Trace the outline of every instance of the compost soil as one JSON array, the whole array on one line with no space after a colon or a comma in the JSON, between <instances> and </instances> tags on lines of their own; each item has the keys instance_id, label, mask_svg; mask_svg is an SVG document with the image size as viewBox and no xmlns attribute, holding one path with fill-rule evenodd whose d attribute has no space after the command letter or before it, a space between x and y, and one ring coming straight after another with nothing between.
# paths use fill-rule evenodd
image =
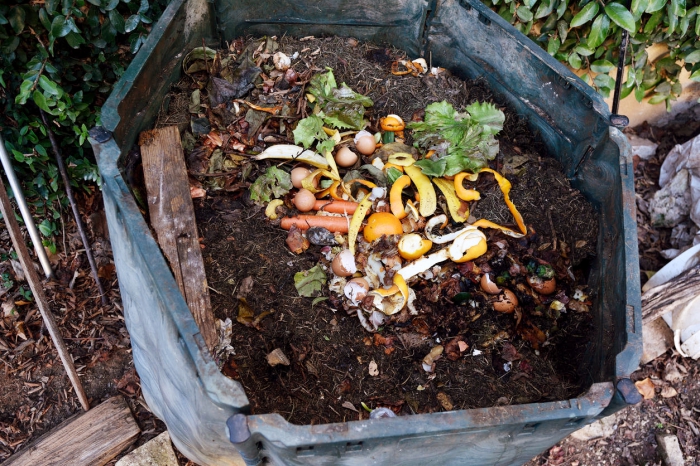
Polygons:
<instances>
[{"instance_id":1,"label":"compost soil","mask_svg":"<svg viewBox=\"0 0 700 466\"><path fill-rule=\"evenodd\" d=\"M447 280L438 286L427 282L415 284L421 308L420 316L405 315L375 334L365 331L354 314L348 315L333 295L326 301L300 297L294 285L294 273L311 268L321 257L320 248L313 246L301 255L292 254L284 243L288 233L267 220L260 207L251 202L244 188L271 164L258 162L233 172L203 199L194 200L214 314L220 319L230 318L234 323L232 345L236 352L222 362L222 373L241 382L256 414L276 412L296 424L317 424L367 418L366 408L389 407L398 415L568 399L585 391L579 380L580 361L591 332L591 319L586 306L579 312L561 313L539 308L530 312L516 332L514 315L484 311L486 298L470 280ZM511 196L531 230L527 238L516 240L497 232L488 232L489 251L472 265L497 275L509 269L503 257L506 252L525 262L551 263L559 273L561 296L571 296L576 287L584 288L590 259L595 254L598 225L594 209L566 180L557 161L547 155L537 137L511 109L501 106L507 117L499 137L501 151L491 167L506 175L513 185ZM406 56L399 50L338 38L296 40L284 37L279 42L279 49L289 55L300 51L299 61L294 63L298 74L332 68L338 83L344 83L375 101L370 117L397 114L407 121L420 117L427 104L445 99L458 110L475 101L495 102L484 80L464 81L445 72L436 77L392 76L391 63ZM158 118L157 126L179 125L186 132L191 116L187 110L196 81L187 77L174 86ZM476 186L483 198L472 207L472 216L510 225L514 222L492 177L481 177ZM446 353L432 375L421 368L422 359L436 343L446 345ZM278 348L290 359L290 365L269 366L266 355ZM191 174L206 171L196 148L187 155ZM238 315L252 311L258 318L253 325L237 322ZM470 297L476 309L454 299L456 293ZM211 187L212 177L198 177L195 186ZM250 43L242 40L231 44L231 49L242 50ZM518 293L524 306L536 307L526 294ZM460 340L469 347L463 355L456 348ZM465 277L470 276L472 264L459 269ZM222 115L209 113L213 128ZM262 124L264 134L270 137L270 123ZM575 280L569 279L566 269L571 264ZM276 142L286 142L283 134L275 134ZM255 89L247 99L262 95ZM303 116L304 104L297 106Z\"/></svg>"}]
</instances>

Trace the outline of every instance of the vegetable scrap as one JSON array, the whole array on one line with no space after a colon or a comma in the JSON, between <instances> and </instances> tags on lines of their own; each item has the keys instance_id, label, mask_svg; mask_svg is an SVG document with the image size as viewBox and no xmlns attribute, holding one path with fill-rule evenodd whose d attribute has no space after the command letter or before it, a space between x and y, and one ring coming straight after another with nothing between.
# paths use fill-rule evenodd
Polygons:
<instances>
[{"instance_id":1,"label":"vegetable scrap","mask_svg":"<svg viewBox=\"0 0 700 466\"><path fill-rule=\"evenodd\" d=\"M340 57L330 67L324 60L323 40L297 41L283 51L275 38L235 40L226 51L196 48L185 59L186 82L179 84L191 93L183 104L189 119L173 121L173 111L159 116L159 124L178 124L191 128L182 137L193 186L207 194L198 200L202 220L237 225L219 238L228 245L205 248L251 256L235 259L248 265L229 265L210 255L208 269L217 288L237 285L243 277L256 276L256 291L233 303L242 330L233 340L258 331L263 337L260 360L282 384L297 393L310 375L342 388L368 375L372 381L362 382L376 394L388 379L399 392L404 379L414 388L410 400L368 399L343 388L338 407L373 405L396 414L492 404L504 395L473 400L449 387L473 368L483 377L494 377L493 390L505 374L523 384L537 374L547 378L557 370L541 354L550 346L563 344L570 319L585 327L592 298L566 226L551 221L552 214L534 215L546 187L531 184L540 169L554 172L540 156L522 152L511 137L501 136L521 124L484 94L484 100L455 100L468 87L441 68L428 69L424 59L384 59L387 50L371 48L367 54L380 61L371 64L387 81L354 80ZM353 347L337 368L350 374L340 381L319 362L320 344L338 345L340 327L348 335L339 344ZM386 109L395 80L441 98L425 98L412 108ZM552 379L561 390L522 388L523 396L512 396L513 402L527 402L549 397L572 396L578 389L573 381L563 385ZM320 408L310 414L294 413L296 422L328 422L342 420ZM556 207L586 202L567 185L568 198L550 202ZM242 378L256 366L236 360ZM297 371L301 376L298 387L283 371ZM260 411L267 401L248 393ZM293 291L276 301L271 296L290 287ZM264 234L270 238L261 249L255 237ZM452 94L435 91L454 81ZM377 346L382 352L353 352ZM258 385L259 374L243 383ZM209 243L206 225L203 242ZM231 307L222 301L219 310ZM224 299L218 292L212 301Z\"/></svg>"}]
</instances>

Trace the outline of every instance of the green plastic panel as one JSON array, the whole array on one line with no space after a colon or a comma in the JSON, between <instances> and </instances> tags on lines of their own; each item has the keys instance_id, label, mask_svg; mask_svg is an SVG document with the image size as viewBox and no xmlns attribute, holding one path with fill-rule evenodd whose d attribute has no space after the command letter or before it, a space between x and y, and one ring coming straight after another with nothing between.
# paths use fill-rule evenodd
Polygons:
<instances>
[{"instance_id":1,"label":"green plastic panel","mask_svg":"<svg viewBox=\"0 0 700 466\"><path fill-rule=\"evenodd\" d=\"M623 407L626 402L613 386L637 367L641 353L641 313L632 166L628 143L619 131L609 126L609 108L593 90L477 0L390 0L385 2L337 0L298 1L220 0L173 0L102 109L103 128L93 129L91 139L104 181L104 197L127 324L132 340L134 358L148 405L167 424L176 445L191 459L203 465L261 464L266 457L271 464L318 465L392 464L441 465L520 464L580 427ZM170 85L180 77L181 62L188 50L203 43L219 46L236 37L244 35L341 35L393 45L408 51L411 56L432 56L432 61L465 78L485 77L499 102L513 106L542 138L549 154L560 160L573 184L598 208L601 224L598 253L591 272L596 330L581 369L591 387L585 395L573 400L314 426L292 426L275 414L244 416L249 404L240 384L221 375L203 345L201 336L169 269L122 176L120 162L136 141L140 131L150 128ZM236 418L244 421L232 430L225 421Z\"/></svg>"}]
</instances>

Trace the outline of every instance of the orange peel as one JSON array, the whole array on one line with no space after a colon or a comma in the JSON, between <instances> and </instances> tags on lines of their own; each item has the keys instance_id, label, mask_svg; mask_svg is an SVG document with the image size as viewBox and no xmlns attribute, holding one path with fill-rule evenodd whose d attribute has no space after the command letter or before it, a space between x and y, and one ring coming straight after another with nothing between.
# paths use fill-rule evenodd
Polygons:
<instances>
[{"instance_id":1,"label":"orange peel","mask_svg":"<svg viewBox=\"0 0 700 466\"><path fill-rule=\"evenodd\" d=\"M468 189L463 186L463 182L470 174L462 172L455 176L454 181L454 186L457 197L463 200L468 202L481 199L480 192L472 189Z\"/></svg>"},{"instance_id":2,"label":"orange peel","mask_svg":"<svg viewBox=\"0 0 700 466\"><path fill-rule=\"evenodd\" d=\"M390 207L393 214L399 219L404 219L407 215L401 196L403 189L407 187L411 184L411 178L407 175L401 175L393 184L390 191Z\"/></svg>"}]
</instances>

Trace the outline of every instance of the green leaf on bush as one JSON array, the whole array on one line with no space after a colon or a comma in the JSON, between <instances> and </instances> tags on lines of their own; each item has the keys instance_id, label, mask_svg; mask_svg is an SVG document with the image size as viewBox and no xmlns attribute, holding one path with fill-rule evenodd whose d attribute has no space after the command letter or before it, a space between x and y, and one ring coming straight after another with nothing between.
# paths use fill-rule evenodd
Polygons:
<instances>
[{"instance_id":1,"label":"green leaf on bush","mask_svg":"<svg viewBox=\"0 0 700 466\"><path fill-rule=\"evenodd\" d=\"M678 24L678 17L674 14L672 13L672 9L671 5L667 5L667 13L668 27L666 33L666 37L670 37L672 35L676 28Z\"/></svg>"},{"instance_id":2,"label":"green leaf on bush","mask_svg":"<svg viewBox=\"0 0 700 466\"><path fill-rule=\"evenodd\" d=\"M607 37L609 33L610 27L610 20L606 14L602 13L594 20L587 41L588 46L594 49L600 46L604 42Z\"/></svg>"},{"instance_id":3,"label":"green leaf on bush","mask_svg":"<svg viewBox=\"0 0 700 466\"><path fill-rule=\"evenodd\" d=\"M671 0L672 12L676 15L680 17L682 17L686 15L686 0Z\"/></svg>"},{"instance_id":4,"label":"green leaf on bush","mask_svg":"<svg viewBox=\"0 0 700 466\"><path fill-rule=\"evenodd\" d=\"M615 82L613 78L606 74L598 74L594 79L594 84L599 87L603 88L612 89L614 86Z\"/></svg>"},{"instance_id":5,"label":"green leaf on bush","mask_svg":"<svg viewBox=\"0 0 700 466\"><path fill-rule=\"evenodd\" d=\"M131 16L126 20L125 25L125 32L128 33L133 31L138 27L140 20L140 16L137 14Z\"/></svg>"},{"instance_id":6,"label":"green leaf on bush","mask_svg":"<svg viewBox=\"0 0 700 466\"><path fill-rule=\"evenodd\" d=\"M593 54L595 50L588 47L584 45L577 45L574 50L579 54L579 55L587 57Z\"/></svg>"},{"instance_id":7,"label":"green leaf on bush","mask_svg":"<svg viewBox=\"0 0 700 466\"><path fill-rule=\"evenodd\" d=\"M667 97L667 96L660 94L655 94L649 99L649 103L653 105L656 104L666 101Z\"/></svg>"},{"instance_id":8,"label":"green leaf on bush","mask_svg":"<svg viewBox=\"0 0 700 466\"><path fill-rule=\"evenodd\" d=\"M646 13L653 13L663 9L666 5L668 0L649 0L649 4L645 10Z\"/></svg>"},{"instance_id":9,"label":"green leaf on bush","mask_svg":"<svg viewBox=\"0 0 700 466\"><path fill-rule=\"evenodd\" d=\"M47 112L51 112L47 104L46 99L42 93L36 90L35 89L32 96L35 103L39 108Z\"/></svg>"},{"instance_id":10,"label":"green leaf on bush","mask_svg":"<svg viewBox=\"0 0 700 466\"><path fill-rule=\"evenodd\" d=\"M526 6L522 5L517 8L516 13L519 19L522 21L527 23L533 19L533 14L531 10Z\"/></svg>"},{"instance_id":11,"label":"green leaf on bush","mask_svg":"<svg viewBox=\"0 0 700 466\"><path fill-rule=\"evenodd\" d=\"M22 32L25 26L26 13L23 7L18 5L11 8L8 15L8 20L15 33L18 34Z\"/></svg>"},{"instance_id":12,"label":"green leaf on bush","mask_svg":"<svg viewBox=\"0 0 700 466\"><path fill-rule=\"evenodd\" d=\"M550 37L547 48L548 53L553 56L556 54L559 49L561 45L559 38L555 37Z\"/></svg>"},{"instance_id":13,"label":"green leaf on bush","mask_svg":"<svg viewBox=\"0 0 700 466\"><path fill-rule=\"evenodd\" d=\"M68 34L71 30L70 25L66 24L66 18L62 15L57 15L53 20L51 26L51 33L55 38L63 37Z\"/></svg>"},{"instance_id":14,"label":"green leaf on bush","mask_svg":"<svg viewBox=\"0 0 700 466\"><path fill-rule=\"evenodd\" d=\"M559 35L559 38L562 44L567 40L568 34L569 26L567 22L560 19L557 23L557 31Z\"/></svg>"},{"instance_id":15,"label":"green leaf on bush","mask_svg":"<svg viewBox=\"0 0 700 466\"><path fill-rule=\"evenodd\" d=\"M599 10L599 6L597 2L593 1L582 8L574 17L571 22L571 27L577 27L585 24L590 21L595 17Z\"/></svg>"},{"instance_id":16,"label":"green leaf on bush","mask_svg":"<svg viewBox=\"0 0 700 466\"><path fill-rule=\"evenodd\" d=\"M556 0L543 0L542 2L536 11L535 15L535 19L539 19L548 16L552 13L554 6Z\"/></svg>"},{"instance_id":17,"label":"green leaf on bush","mask_svg":"<svg viewBox=\"0 0 700 466\"><path fill-rule=\"evenodd\" d=\"M692 63L692 64L696 63L700 61L700 49L697 49L685 56L684 61L687 63Z\"/></svg>"},{"instance_id":18,"label":"green leaf on bush","mask_svg":"<svg viewBox=\"0 0 700 466\"><path fill-rule=\"evenodd\" d=\"M649 0L632 0L631 7L631 11L634 16L640 15L645 11L648 6L649 2Z\"/></svg>"},{"instance_id":19,"label":"green leaf on bush","mask_svg":"<svg viewBox=\"0 0 700 466\"><path fill-rule=\"evenodd\" d=\"M607 73L616 68L614 64L607 60L603 59L604 60L598 60L592 63L590 67L591 70L597 73Z\"/></svg>"},{"instance_id":20,"label":"green leaf on bush","mask_svg":"<svg viewBox=\"0 0 700 466\"><path fill-rule=\"evenodd\" d=\"M62 90L56 85L57 84L44 75L39 76L39 86L47 92L55 96L60 98L63 94Z\"/></svg>"},{"instance_id":21,"label":"green leaf on bush","mask_svg":"<svg viewBox=\"0 0 700 466\"><path fill-rule=\"evenodd\" d=\"M120 13L116 9L109 11L108 15L111 23L115 28L117 32L122 34L126 32L125 29L125 22L124 18L121 13Z\"/></svg>"},{"instance_id":22,"label":"green leaf on bush","mask_svg":"<svg viewBox=\"0 0 700 466\"><path fill-rule=\"evenodd\" d=\"M642 102L643 98L644 98L645 92L644 88L640 86L637 86L634 92L635 98L638 102Z\"/></svg>"},{"instance_id":23,"label":"green leaf on bush","mask_svg":"<svg viewBox=\"0 0 700 466\"><path fill-rule=\"evenodd\" d=\"M564 14L566 13L568 4L568 0L560 0L559 6L558 6L556 11L557 13L557 19L561 19Z\"/></svg>"},{"instance_id":24,"label":"green leaf on bush","mask_svg":"<svg viewBox=\"0 0 700 466\"><path fill-rule=\"evenodd\" d=\"M572 52L569 56L568 58L568 62L571 67L577 70L581 68L582 62L581 58L580 57L576 52Z\"/></svg>"},{"instance_id":25,"label":"green leaf on bush","mask_svg":"<svg viewBox=\"0 0 700 466\"><path fill-rule=\"evenodd\" d=\"M612 21L622 28L627 30L630 32L635 32L635 22L631 13L621 4L615 2L605 5L605 11Z\"/></svg>"},{"instance_id":26,"label":"green leaf on bush","mask_svg":"<svg viewBox=\"0 0 700 466\"><path fill-rule=\"evenodd\" d=\"M660 23L663 18L664 12L661 10L652 14L652 15L647 21L645 25L643 30L644 34L650 34L655 31L657 27Z\"/></svg>"}]
</instances>

